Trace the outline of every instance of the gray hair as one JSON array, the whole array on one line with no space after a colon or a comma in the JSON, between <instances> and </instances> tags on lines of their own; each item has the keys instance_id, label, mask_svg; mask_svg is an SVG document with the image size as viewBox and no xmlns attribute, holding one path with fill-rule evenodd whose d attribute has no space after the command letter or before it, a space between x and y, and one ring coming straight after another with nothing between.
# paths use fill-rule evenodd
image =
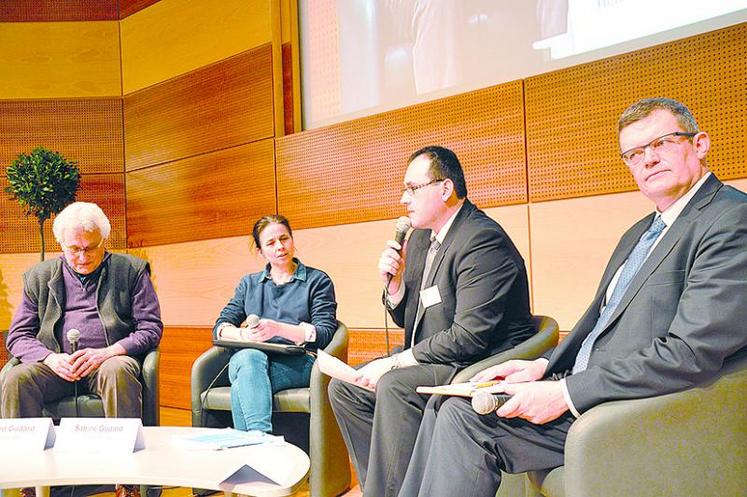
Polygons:
<instances>
[{"instance_id":1,"label":"gray hair","mask_svg":"<svg viewBox=\"0 0 747 497\"><path fill-rule=\"evenodd\" d=\"M698 133L699 129L698 125L694 117L690 111L684 104L672 99L659 97L642 99L629 106L623 113L619 119L618 124L618 133L626 127L638 121L647 117L653 112L657 110L666 110L675 116L679 125L685 132L694 133Z\"/></svg>"},{"instance_id":2,"label":"gray hair","mask_svg":"<svg viewBox=\"0 0 747 497\"><path fill-rule=\"evenodd\" d=\"M98 230L104 240L108 238L111 230L111 225L109 220L100 207L94 203L82 202L73 202L56 215L53 224L53 232L58 244L63 245L63 237L66 230L81 228L86 231L91 231Z\"/></svg>"}]
</instances>

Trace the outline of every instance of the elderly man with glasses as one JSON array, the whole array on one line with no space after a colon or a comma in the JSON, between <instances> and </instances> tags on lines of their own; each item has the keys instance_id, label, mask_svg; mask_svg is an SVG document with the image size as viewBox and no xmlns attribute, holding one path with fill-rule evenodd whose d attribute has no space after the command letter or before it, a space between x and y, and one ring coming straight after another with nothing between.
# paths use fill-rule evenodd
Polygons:
<instances>
[{"instance_id":1,"label":"elderly man with glasses","mask_svg":"<svg viewBox=\"0 0 747 497\"><path fill-rule=\"evenodd\" d=\"M148 263L133 256L108 253L103 246L111 230L110 221L96 204L75 201L60 212L54 220L53 232L63 251L63 257L38 263L24 274L24 292L8 333L7 344L14 365L5 375L2 387L1 409L3 418L40 417L45 404L74 394L76 381L82 392L89 391L101 396L106 417L142 417L142 388L139 380L141 365L140 358L159 344L162 334L159 303L150 279ZM120 486L116 495L131 495L139 493L134 487ZM77 347L71 344L69 330L79 330ZM25 495L31 494L34 489L23 489Z\"/></svg>"},{"instance_id":2,"label":"elderly man with glasses","mask_svg":"<svg viewBox=\"0 0 747 497\"><path fill-rule=\"evenodd\" d=\"M652 202L657 210L639 221L623 235L607 266L593 301L567 338L545 357L532 361L510 361L481 371L473 380L506 379L503 390L512 397L493 414L479 415L463 400L450 399L424 419L400 497L442 497L460 495L468 487L471 495L494 495L501 481L501 469L511 473L549 469L563 465L566 434L578 415L607 401L657 396L686 389L716 378L729 358L747 350L747 335L743 329L747 318L747 195L719 181L707 168L706 158L711 142L684 104L666 98L643 99L626 109L618 121L618 136L622 159L629 168L642 194Z\"/></svg>"},{"instance_id":3,"label":"elderly man with glasses","mask_svg":"<svg viewBox=\"0 0 747 497\"><path fill-rule=\"evenodd\" d=\"M352 459L365 497L396 497L405 473L427 398L415 392L416 386L446 384L458 370L491 354L513 347L534 333L529 308L527 275L522 257L504 230L468 200L463 170L456 155L444 147L430 146L411 155L404 179L404 187L400 202L404 205L414 231L402 248L396 241L389 241L380 258L378 269L380 278L386 286L384 299L393 320L405 329L404 351L391 356L374 360L360 369L357 386L333 380L330 386L330 400Z\"/></svg>"}]
</instances>

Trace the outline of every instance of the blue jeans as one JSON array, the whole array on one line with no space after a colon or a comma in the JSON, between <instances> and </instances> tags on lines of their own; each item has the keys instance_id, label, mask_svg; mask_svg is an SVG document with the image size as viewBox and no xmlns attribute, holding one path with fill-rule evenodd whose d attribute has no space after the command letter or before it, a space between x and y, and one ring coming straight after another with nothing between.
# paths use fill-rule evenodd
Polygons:
<instances>
[{"instance_id":1,"label":"blue jeans","mask_svg":"<svg viewBox=\"0 0 747 497\"><path fill-rule=\"evenodd\" d=\"M272 394L285 389L308 387L314 359L310 354L294 355L283 355L277 354L270 356L260 350L247 348L235 352L229 362L229 377L231 385L231 410L235 430L259 430L268 433L272 431L271 417L272 413Z\"/></svg>"}]
</instances>

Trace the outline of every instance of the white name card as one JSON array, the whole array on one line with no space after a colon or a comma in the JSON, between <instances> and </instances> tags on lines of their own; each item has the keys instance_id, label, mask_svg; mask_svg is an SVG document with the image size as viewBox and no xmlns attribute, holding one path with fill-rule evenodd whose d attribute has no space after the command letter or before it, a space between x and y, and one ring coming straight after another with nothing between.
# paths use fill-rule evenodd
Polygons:
<instances>
[{"instance_id":1,"label":"white name card","mask_svg":"<svg viewBox=\"0 0 747 497\"><path fill-rule=\"evenodd\" d=\"M20 419L0 419L0 446L8 453L12 453L12 451L35 452L40 452L48 448L52 447L55 441L55 431L51 418L22 418Z\"/></svg>"},{"instance_id":2,"label":"white name card","mask_svg":"<svg viewBox=\"0 0 747 497\"><path fill-rule=\"evenodd\" d=\"M108 452L129 453L145 448L142 424L140 418L62 418L58 427L57 440L55 446L55 451L100 451L104 446Z\"/></svg>"}]
</instances>

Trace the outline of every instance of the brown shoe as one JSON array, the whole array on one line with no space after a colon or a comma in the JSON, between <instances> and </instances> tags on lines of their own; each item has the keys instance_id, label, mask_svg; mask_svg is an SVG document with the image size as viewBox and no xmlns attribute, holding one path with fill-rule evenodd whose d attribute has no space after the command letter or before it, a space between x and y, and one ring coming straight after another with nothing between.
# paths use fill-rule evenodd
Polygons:
<instances>
[{"instance_id":1,"label":"brown shoe","mask_svg":"<svg viewBox=\"0 0 747 497\"><path fill-rule=\"evenodd\" d=\"M115 488L115 497L141 497L140 494L139 487L130 485L121 485L117 484Z\"/></svg>"},{"instance_id":2,"label":"brown shoe","mask_svg":"<svg viewBox=\"0 0 747 497\"><path fill-rule=\"evenodd\" d=\"M26 487L20 489L20 496L23 497L36 497L36 492L34 487Z\"/></svg>"}]
</instances>

